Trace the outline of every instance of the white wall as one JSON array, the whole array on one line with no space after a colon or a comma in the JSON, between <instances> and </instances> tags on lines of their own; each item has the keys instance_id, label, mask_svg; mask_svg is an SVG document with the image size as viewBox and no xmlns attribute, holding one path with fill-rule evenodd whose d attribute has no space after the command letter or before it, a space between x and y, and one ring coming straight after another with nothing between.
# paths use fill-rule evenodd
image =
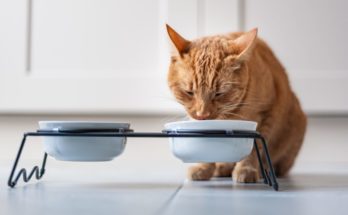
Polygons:
<instances>
[{"instance_id":1,"label":"white wall","mask_svg":"<svg viewBox=\"0 0 348 215\"><path fill-rule=\"evenodd\" d=\"M112 114L130 113L157 114L182 112L182 108L173 100L166 86L166 73L169 56L168 42L164 27L166 21L189 39L203 35L247 29L258 26L261 37L268 41L287 68L294 87L308 113L348 113L347 83L348 79L346 52L348 45L345 40L348 36L347 15L346 10L348 2L343 0L299 0L287 1L267 0L261 1L245 0L148 0L144 1L128 0L115 1L111 0L49 0L45 1L33 0L2 0L0 6L0 113L78 113Z\"/></svg>"}]
</instances>

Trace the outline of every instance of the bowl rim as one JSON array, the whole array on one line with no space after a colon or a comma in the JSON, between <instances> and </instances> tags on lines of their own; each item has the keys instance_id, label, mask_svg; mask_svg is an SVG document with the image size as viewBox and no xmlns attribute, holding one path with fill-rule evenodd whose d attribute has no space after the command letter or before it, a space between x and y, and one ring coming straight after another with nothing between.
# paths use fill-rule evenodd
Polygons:
<instances>
[{"instance_id":1,"label":"bowl rim","mask_svg":"<svg viewBox=\"0 0 348 215\"><path fill-rule=\"evenodd\" d=\"M55 126L60 128L73 127L74 127L74 129L88 129L92 128L101 129L106 128L129 129L131 125L130 123L113 122L109 121L52 121L47 120L43 121L38 121L38 124L41 130L42 127L50 127ZM53 128L49 128L47 129L51 129Z\"/></svg>"},{"instance_id":2,"label":"bowl rim","mask_svg":"<svg viewBox=\"0 0 348 215\"><path fill-rule=\"evenodd\" d=\"M121 122L104 121L82 121L84 120L78 121L68 121L60 120L62 121L57 120L59 121L49 120L42 120L37 122L40 124L41 123L58 123L71 124L75 123L88 124L129 124L131 123Z\"/></svg>"},{"instance_id":3,"label":"bowl rim","mask_svg":"<svg viewBox=\"0 0 348 215\"><path fill-rule=\"evenodd\" d=\"M189 123L205 124L208 123L212 122L216 123L220 123L224 122L224 123L228 122L239 123L254 124L252 125L257 126L258 123L256 121L244 120L186 120L184 121L179 121L166 123L165 126L164 124L165 128L167 128L171 126L184 124ZM214 128L212 128L208 130L214 130ZM202 130L207 130L205 129L199 129ZM221 130L220 128L219 130Z\"/></svg>"}]
</instances>

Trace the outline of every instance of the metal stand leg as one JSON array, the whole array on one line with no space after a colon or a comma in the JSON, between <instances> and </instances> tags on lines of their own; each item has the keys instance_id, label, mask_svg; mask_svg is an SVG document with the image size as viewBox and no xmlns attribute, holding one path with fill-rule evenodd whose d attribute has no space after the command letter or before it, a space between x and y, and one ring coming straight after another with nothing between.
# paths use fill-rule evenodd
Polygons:
<instances>
[{"instance_id":1,"label":"metal stand leg","mask_svg":"<svg viewBox=\"0 0 348 215\"><path fill-rule=\"evenodd\" d=\"M27 174L27 170L24 168L21 169L16 176L14 180L13 179L18 163L24 147L26 141L27 135L28 134L24 134L22 141L20 146L13 166L11 172L10 176L8 180L8 186L13 187L11 188L15 187L20 177L22 176L24 182L29 182L32 177L35 174L36 179L38 180L42 178L45 172L45 168L47 157L47 153L45 153L43 159L41 167L41 171L38 166L34 166L34 167L29 174L28 176Z\"/></svg>"},{"instance_id":2,"label":"metal stand leg","mask_svg":"<svg viewBox=\"0 0 348 215\"><path fill-rule=\"evenodd\" d=\"M264 150L269 172L265 169L264 168L264 172L263 176L266 176L268 181L268 184L274 188L274 190L278 191L279 186L277 181L272 163L269 153L266 141L264 137L261 136L256 139L260 139ZM260 167L263 168L262 165L262 161L259 155L261 153L257 153L258 155L259 160L260 164ZM258 152L257 143L255 140L254 143L257 146L255 147L257 150Z\"/></svg>"},{"instance_id":3,"label":"metal stand leg","mask_svg":"<svg viewBox=\"0 0 348 215\"><path fill-rule=\"evenodd\" d=\"M260 171L264 180L264 183L267 184L271 183L269 178L267 177L263 164L260 153L258 146L256 142L256 139L254 139L254 146L257 156L260 168Z\"/></svg>"}]
</instances>

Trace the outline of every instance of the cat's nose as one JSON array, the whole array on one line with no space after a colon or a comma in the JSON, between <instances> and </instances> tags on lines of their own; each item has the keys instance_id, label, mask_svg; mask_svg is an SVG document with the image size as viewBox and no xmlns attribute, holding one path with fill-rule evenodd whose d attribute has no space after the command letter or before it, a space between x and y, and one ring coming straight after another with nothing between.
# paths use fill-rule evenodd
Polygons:
<instances>
[{"instance_id":1,"label":"cat's nose","mask_svg":"<svg viewBox=\"0 0 348 215\"><path fill-rule=\"evenodd\" d=\"M196 114L197 119L200 120L205 120L210 116L210 112L205 112L197 111Z\"/></svg>"}]
</instances>

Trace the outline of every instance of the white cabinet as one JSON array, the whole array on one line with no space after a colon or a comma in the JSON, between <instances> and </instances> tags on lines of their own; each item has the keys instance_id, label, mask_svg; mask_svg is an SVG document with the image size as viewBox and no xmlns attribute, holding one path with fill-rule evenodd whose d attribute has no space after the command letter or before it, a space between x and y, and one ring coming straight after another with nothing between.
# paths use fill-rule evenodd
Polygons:
<instances>
[{"instance_id":1,"label":"white cabinet","mask_svg":"<svg viewBox=\"0 0 348 215\"><path fill-rule=\"evenodd\" d=\"M148 0L144 1L130 0L101 0L53 0L41 1L37 0L13 1L2 1L0 12L4 17L0 20L1 29L5 34L0 36L0 41L5 44L0 49L1 60L0 65L0 112L26 112L32 113L71 112L78 113L155 112L169 112L175 110L176 103L171 100L166 84L166 65L169 58L166 41L164 35L166 17L168 13L167 5L159 0Z\"/></svg>"},{"instance_id":2,"label":"white cabinet","mask_svg":"<svg viewBox=\"0 0 348 215\"><path fill-rule=\"evenodd\" d=\"M302 101L307 112L329 113L340 112L348 112L347 85L348 63L346 56L348 31L346 23L348 17L345 13L348 4L342 0L279 1L275 0L254 1L250 0L117 0L2 0L0 6L0 113L171 113L183 111L181 107L173 100L166 85L166 76L170 50L164 24L167 22L189 39L204 35L247 29L257 26L261 35L271 46L287 68L294 87Z\"/></svg>"},{"instance_id":3,"label":"white cabinet","mask_svg":"<svg viewBox=\"0 0 348 215\"><path fill-rule=\"evenodd\" d=\"M32 32L32 51L31 72L35 75L42 76L91 77L127 77L136 75L142 77L156 74L159 51L159 13L160 9L158 0L139 1L135 0L102 1L90 0L56 0L54 1L35 1L33 5Z\"/></svg>"},{"instance_id":4,"label":"white cabinet","mask_svg":"<svg viewBox=\"0 0 348 215\"><path fill-rule=\"evenodd\" d=\"M245 3L245 28L259 27L259 33L271 46L286 67L291 79L291 82L302 102L304 107L308 112L315 113L348 113L348 45L346 41L348 37L348 1L342 0L308 0L304 1L298 0L285 1L269 0L258 1L248 0Z\"/></svg>"},{"instance_id":5,"label":"white cabinet","mask_svg":"<svg viewBox=\"0 0 348 215\"><path fill-rule=\"evenodd\" d=\"M21 75L25 69L26 57L27 31L27 27L26 23L27 17L27 8L26 1L16 0L11 1L7 0L7 1L2 0L0 3L0 90L1 95L5 91L9 92L12 88L4 88L2 87L4 80L8 77L12 77ZM4 104L4 98L2 95L0 98L0 105Z\"/></svg>"}]
</instances>

